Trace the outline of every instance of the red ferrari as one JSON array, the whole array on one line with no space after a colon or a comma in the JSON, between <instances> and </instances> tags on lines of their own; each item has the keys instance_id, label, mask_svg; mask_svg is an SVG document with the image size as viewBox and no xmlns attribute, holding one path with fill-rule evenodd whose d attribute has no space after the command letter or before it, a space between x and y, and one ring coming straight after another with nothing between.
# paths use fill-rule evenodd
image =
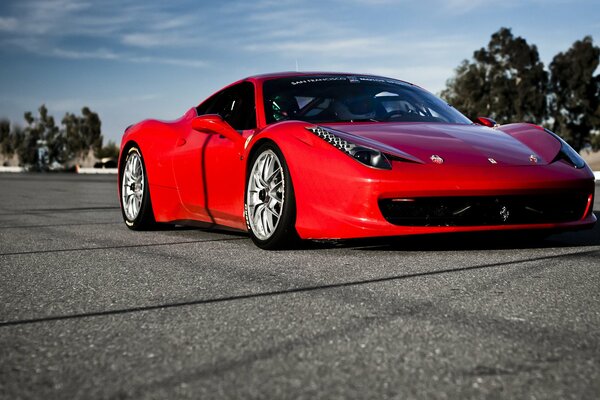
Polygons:
<instances>
[{"instance_id":1,"label":"red ferrari","mask_svg":"<svg viewBox=\"0 0 600 400\"><path fill-rule=\"evenodd\" d=\"M332 73L281 73L250 77L227 86L174 121L146 120L128 128L123 136L119 164L119 190L123 219L134 230L147 229L158 223L215 225L248 232L255 244L264 249L283 248L300 239L339 239L470 231L541 229L576 229L590 227L597 221L592 209L595 184L593 173L576 152L557 135L537 125L519 123L500 126L485 117L472 122L451 106L426 91L407 82L378 76Z\"/></svg>"}]
</instances>

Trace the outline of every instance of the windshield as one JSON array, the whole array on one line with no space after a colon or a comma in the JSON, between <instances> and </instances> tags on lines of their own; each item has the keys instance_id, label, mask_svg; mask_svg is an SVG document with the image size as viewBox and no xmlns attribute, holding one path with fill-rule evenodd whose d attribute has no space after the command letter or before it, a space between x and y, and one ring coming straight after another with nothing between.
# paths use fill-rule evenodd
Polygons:
<instances>
[{"instance_id":1,"label":"windshield","mask_svg":"<svg viewBox=\"0 0 600 400\"><path fill-rule=\"evenodd\" d=\"M313 76L274 79L266 81L263 86L265 113L268 124L284 120L301 120L313 123L342 122L380 122L387 121L456 123L471 124L472 122L451 106L426 91L408 83L392 79L368 76Z\"/></svg>"}]
</instances>

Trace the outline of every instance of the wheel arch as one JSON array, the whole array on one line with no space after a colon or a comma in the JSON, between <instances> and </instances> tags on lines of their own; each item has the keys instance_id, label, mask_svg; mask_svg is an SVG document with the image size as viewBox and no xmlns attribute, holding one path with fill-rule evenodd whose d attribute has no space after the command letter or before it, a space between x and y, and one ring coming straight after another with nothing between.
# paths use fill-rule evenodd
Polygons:
<instances>
[{"instance_id":1,"label":"wheel arch","mask_svg":"<svg viewBox=\"0 0 600 400\"><path fill-rule=\"evenodd\" d=\"M266 143L271 143L278 147L281 151L281 146L278 145L274 140L269 137L262 137L252 144L252 146L249 151L246 157L245 170L245 177L248 177L248 172L251 167L250 163L260 147ZM245 185L247 185L247 181Z\"/></svg>"},{"instance_id":2,"label":"wheel arch","mask_svg":"<svg viewBox=\"0 0 600 400\"><path fill-rule=\"evenodd\" d=\"M123 144L119 155L118 166L120 170L120 168L125 160L127 154L132 147L137 147L140 151L141 152L141 149L138 143L134 140L129 140Z\"/></svg>"},{"instance_id":3,"label":"wheel arch","mask_svg":"<svg viewBox=\"0 0 600 400\"><path fill-rule=\"evenodd\" d=\"M298 235L304 239L321 237L318 233L329 225L337 225L344 216L335 215L329 211L339 209L335 202L350 203L357 196L352 189L353 185L376 182L381 178L381 174L361 164L310 132L305 128L315 125L299 121L284 121L265 128L252 138L247 149L249 160L257 149L256 144L260 145L259 141L270 140L276 144L285 158L288 167L296 201L296 214L295 225ZM343 183L350 183L346 188ZM339 236L331 235L333 239ZM250 159L247 164L249 169Z\"/></svg>"},{"instance_id":4,"label":"wheel arch","mask_svg":"<svg viewBox=\"0 0 600 400\"><path fill-rule=\"evenodd\" d=\"M287 161L289 158L284 152L284 146L281 145L271 137L264 137L253 142L252 146L248 151L245 166L244 201L244 218L246 226L251 238L256 245L264 249L279 249L294 248L299 239L296 229L296 207L294 183L291 174L291 170ZM249 219L248 196L250 181L254 179L252 174L253 168L258 164L254 164L265 152L271 152L276 156L281 167L277 169L281 171L283 182L289 182L284 185L284 201L279 211L279 215L275 214L280 220L278 221L279 225L266 238L262 238L256 234Z\"/></svg>"},{"instance_id":5,"label":"wheel arch","mask_svg":"<svg viewBox=\"0 0 600 400\"><path fill-rule=\"evenodd\" d=\"M295 193L296 192L295 179L296 174L295 172L296 168L291 166L291 164L295 164L295 160L289 155L293 153L293 149L285 140L277 141L270 135L268 136L262 137L253 142L247 154L246 159L244 175L245 182L244 185L244 194L247 189L249 171L251 167L250 163L257 152L263 144L270 143L277 147L282 154L288 167L291 183Z\"/></svg>"},{"instance_id":6,"label":"wheel arch","mask_svg":"<svg viewBox=\"0 0 600 400\"><path fill-rule=\"evenodd\" d=\"M245 156L246 160L245 167L245 176L247 176L247 172L250 167L250 161L260 146L267 142L273 143L282 153L290 170L290 175L293 185L295 181L296 159L293 155L298 152L298 146L302 143L306 144L310 143L310 136L307 130L305 129L306 123L299 121L284 121L267 127L250 139L250 143L245 151Z\"/></svg>"},{"instance_id":7,"label":"wheel arch","mask_svg":"<svg viewBox=\"0 0 600 400\"><path fill-rule=\"evenodd\" d=\"M319 162L313 155L307 158L305 154L310 154L315 146L320 149L320 144L314 135L304 128L310 124L300 121L284 121L265 128L253 137L245 151L246 162L244 174L245 178L244 191L244 196L247 189L248 179L252 159L261 146L266 143L273 143L281 152L288 167L289 175L295 198L295 227L302 238L303 226L313 226L312 210L313 206L306 201L310 197L311 185L307 185L307 181L311 181L312 169L311 167L306 175L306 160L310 163Z\"/></svg>"},{"instance_id":8,"label":"wheel arch","mask_svg":"<svg viewBox=\"0 0 600 400\"><path fill-rule=\"evenodd\" d=\"M122 144L121 149L119 155L117 168L118 184L118 195L120 200L121 192L122 176L121 171L124 165L124 163L128 153L132 147L137 147L142 155L143 156L142 150L135 140L129 140Z\"/></svg>"},{"instance_id":9,"label":"wheel arch","mask_svg":"<svg viewBox=\"0 0 600 400\"><path fill-rule=\"evenodd\" d=\"M149 184L147 169L145 165L144 157L140 146L134 141L128 141L122 148L119 158L118 169L118 187L119 203L125 224L131 229L136 230L142 230L151 229L157 224L154 215ZM143 193L137 215L133 217L126 215L123 190L125 169L128 158L133 154L138 158L141 165L141 171L143 178ZM130 196L138 196L130 193ZM133 180L137 178L130 178ZM138 184L136 182L131 184Z\"/></svg>"}]
</instances>

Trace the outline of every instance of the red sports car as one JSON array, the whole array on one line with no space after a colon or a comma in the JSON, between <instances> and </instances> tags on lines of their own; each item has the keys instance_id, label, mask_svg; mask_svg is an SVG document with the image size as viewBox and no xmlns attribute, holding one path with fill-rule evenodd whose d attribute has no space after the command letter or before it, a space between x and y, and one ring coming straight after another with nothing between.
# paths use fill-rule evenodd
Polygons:
<instances>
[{"instance_id":1,"label":"red sports car","mask_svg":"<svg viewBox=\"0 0 600 400\"><path fill-rule=\"evenodd\" d=\"M285 247L299 239L327 239L375 237L448 232L529 229L578 229L592 226L597 221L592 209L595 184L593 173L576 152L556 134L536 125L521 123L499 126L485 117L472 122L451 106L423 89L403 81L371 75L331 73L281 73L250 77L229 85L174 121L146 120L128 128L123 136L119 164L119 190L124 222L132 229L146 229L158 223L189 224L226 227L248 232L255 244L266 249Z\"/></svg>"}]
</instances>

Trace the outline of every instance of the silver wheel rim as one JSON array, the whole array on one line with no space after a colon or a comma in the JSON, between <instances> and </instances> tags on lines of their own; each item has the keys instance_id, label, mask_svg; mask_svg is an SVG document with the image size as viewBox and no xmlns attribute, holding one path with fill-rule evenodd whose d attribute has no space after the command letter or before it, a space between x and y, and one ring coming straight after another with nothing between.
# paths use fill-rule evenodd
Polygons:
<instances>
[{"instance_id":1,"label":"silver wheel rim","mask_svg":"<svg viewBox=\"0 0 600 400\"><path fill-rule=\"evenodd\" d=\"M255 236L261 240L267 240L272 236L278 226L283 208L285 184L283 171L281 163L276 154L271 150L266 150L257 158L253 165L249 178L247 193L247 218L251 229Z\"/></svg>"},{"instance_id":2,"label":"silver wheel rim","mask_svg":"<svg viewBox=\"0 0 600 400\"><path fill-rule=\"evenodd\" d=\"M137 217L140 211L143 197L144 185L144 172L140 155L134 151L128 156L123 172L121 192L122 196L121 200L123 209L126 217L129 221L134 221Z\"/></svg>"}]
</instances>

